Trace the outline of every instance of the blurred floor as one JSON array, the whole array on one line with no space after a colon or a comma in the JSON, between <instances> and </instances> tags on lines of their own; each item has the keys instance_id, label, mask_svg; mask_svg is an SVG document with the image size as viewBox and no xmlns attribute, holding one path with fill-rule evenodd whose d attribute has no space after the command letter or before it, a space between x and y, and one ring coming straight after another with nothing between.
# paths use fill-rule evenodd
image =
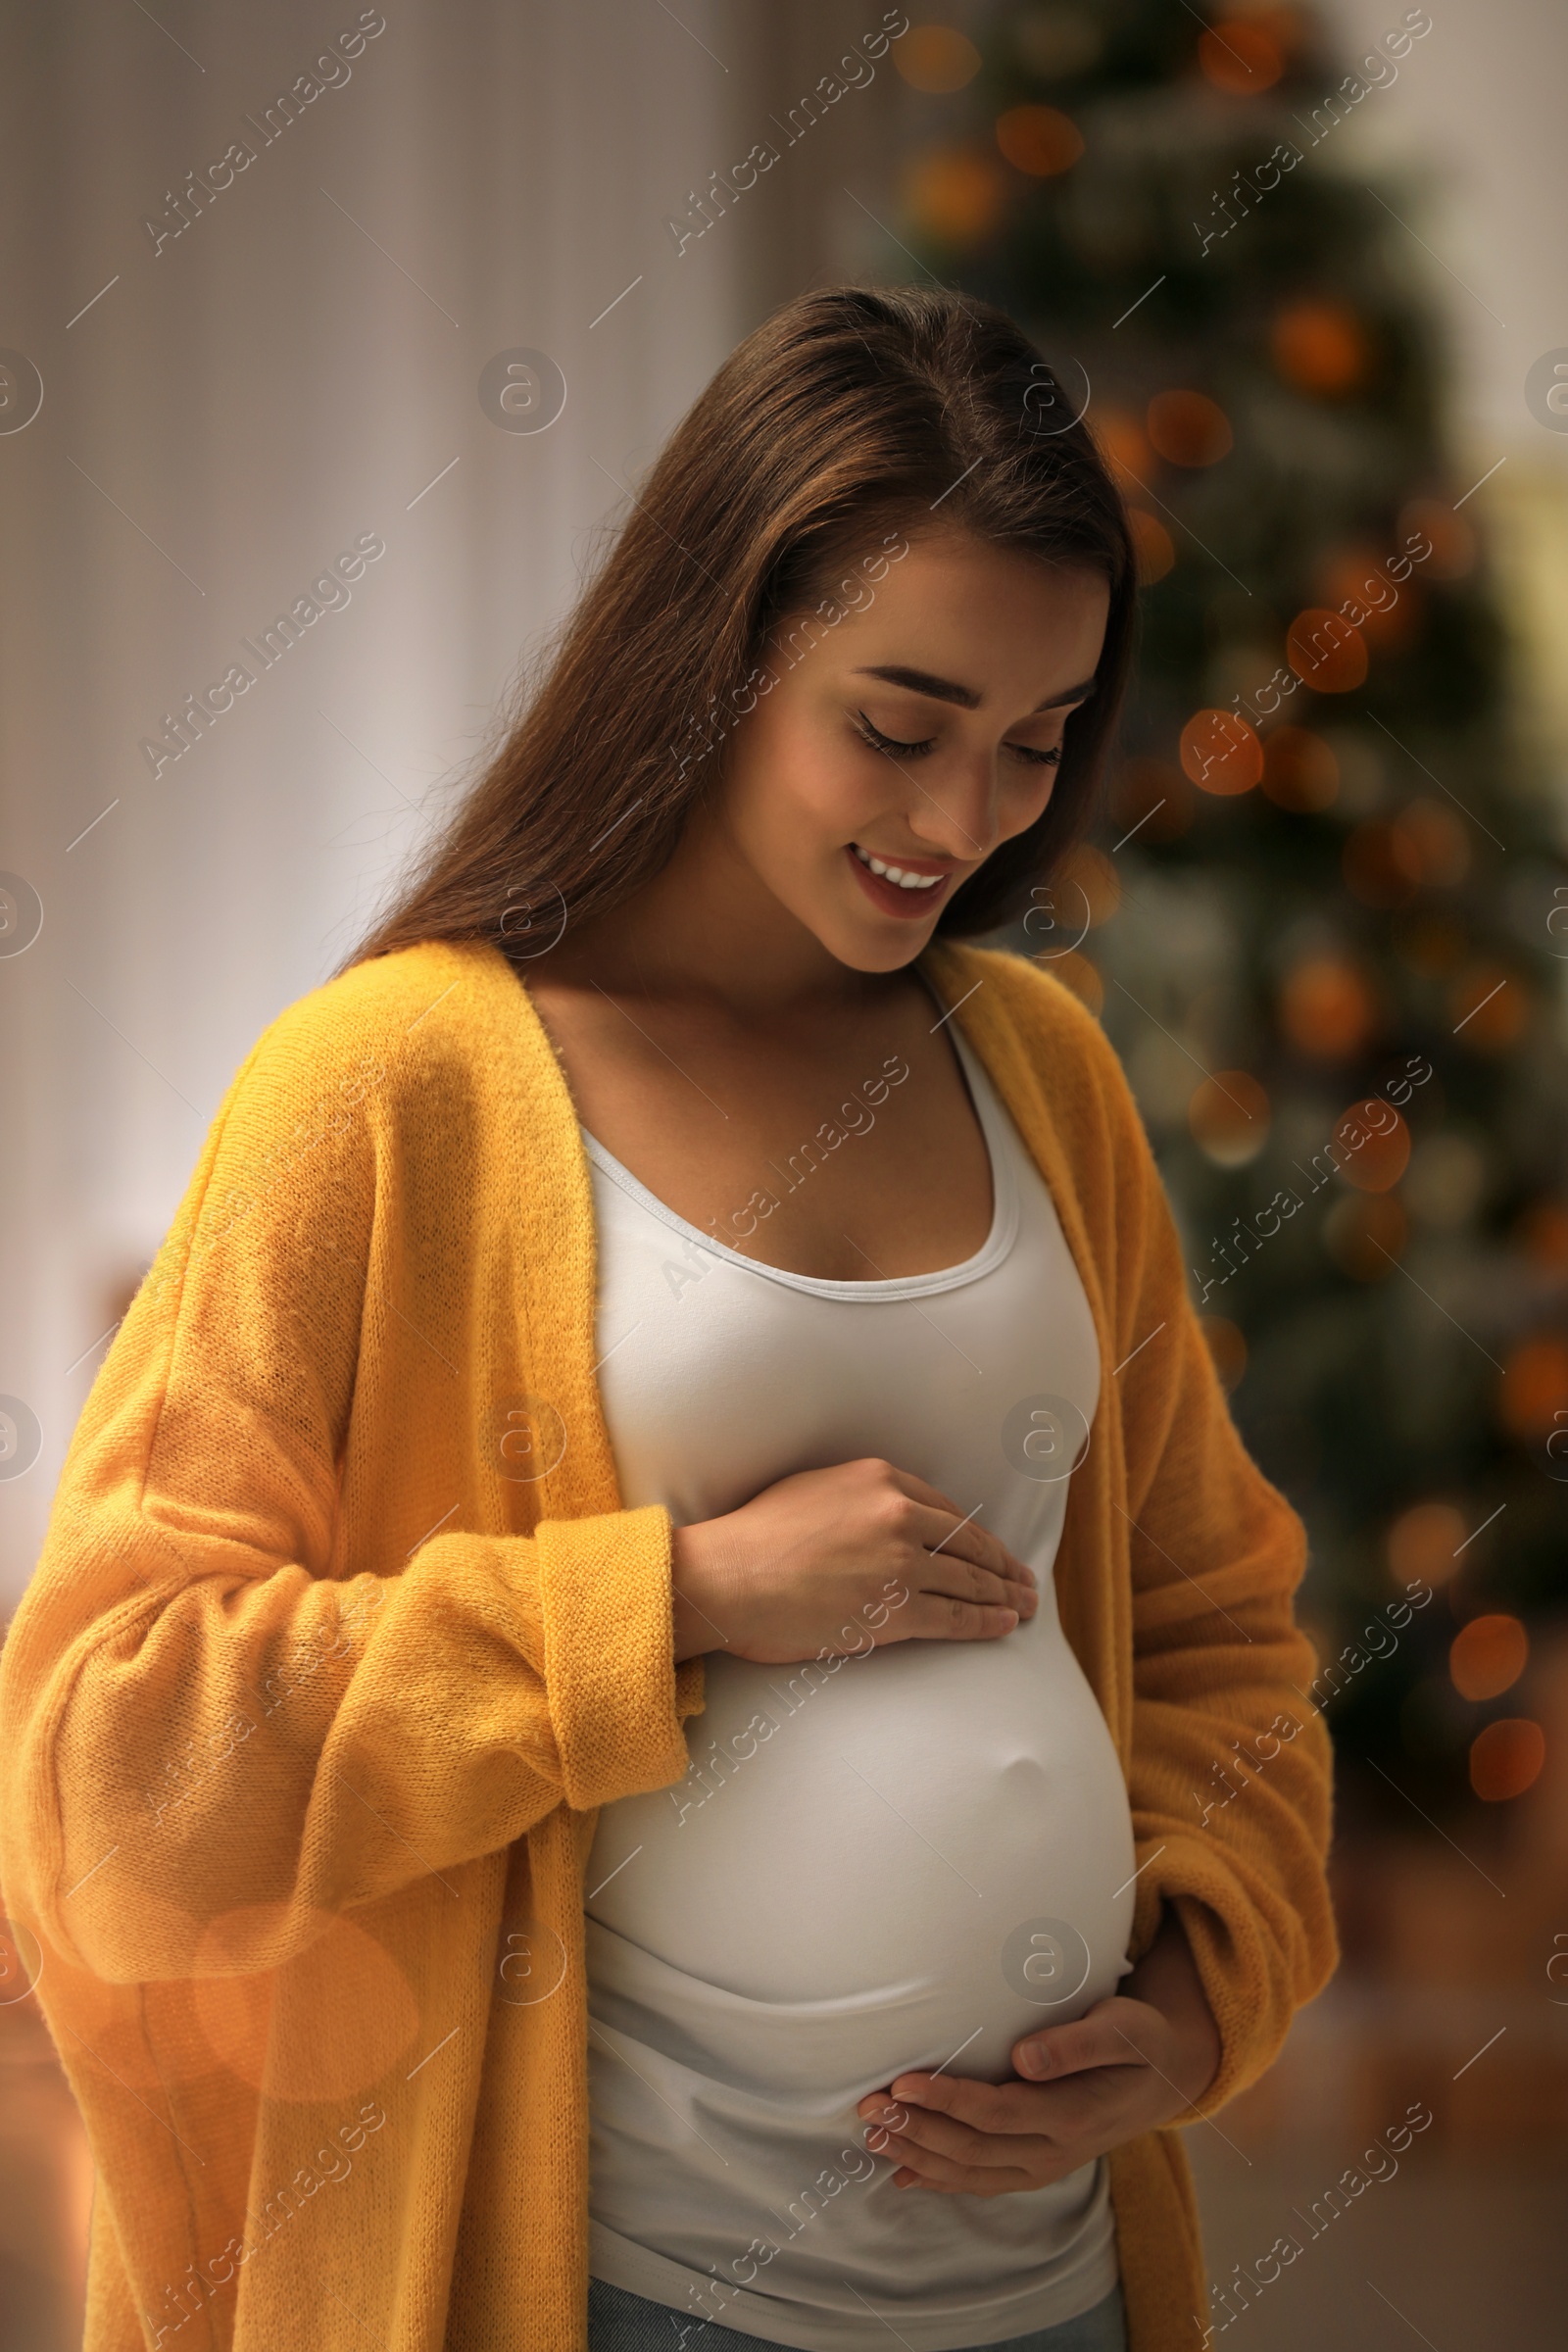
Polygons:
<instances>
[{"instance_id":1,"label":"blurred floor","mask_svg":"<svg viewBox=\"0 0 1568 2352\"><path fill-rule=\"evenodd\" d=\"M1200 2190L1211 2278L1222 2291L1238 2266L1248 2274L1283 2231L1293 2231L1303 2252L1230 2324L1216 2302L1214 2338L1263 2352L1387 2352L1426 2343L1436 2352L1561 2352L1568 2302L1568 2251L1562 2218L1568 2210L1568 2153L1559 2147L1553 2158L1433 2159L1402 2166L1398 2176L1370 2187L1312 2240L1297 2214L1305 2214L1351 2155L1275 2152L1245 2165L1215 2137L1199 2129L1187 2136Z\"/></svg>"}]
</instances>

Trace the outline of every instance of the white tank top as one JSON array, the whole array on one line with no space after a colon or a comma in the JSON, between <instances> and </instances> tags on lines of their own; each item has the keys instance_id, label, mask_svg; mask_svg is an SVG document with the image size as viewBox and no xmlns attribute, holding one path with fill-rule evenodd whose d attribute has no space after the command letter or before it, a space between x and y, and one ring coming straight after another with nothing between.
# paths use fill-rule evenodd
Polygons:
<instances>
[{"instance_id":1,"label":"white tank top","mask_svg":"<svg viewBox=\"0 0 1568 2352\"><path fill-rule=\"evenodd\" d=\"M915 1277L842 1283L760 1265L687 1225L588 1136L599 1248L598 1372L625 1506L663 1503L678 1526L726 1513L789 1473L877 1454L938 1486L1036 1570L1043 1596L1036 1618L999 1642L862 1643L863 1655L779 1668L710 1652L704 1713L687 1721L692 1765L683 1784L604 1807L586 1880L590 2018L592 2275L692 2316L809 2352L857 2352L891 2329L913 2352L948 2352L1067 2321L1110 2293L1117 2276L1104 2165L1094 2162L1045 2189L984 2198L892 2187L893 2163L866 2151L856 2102L912 2067L1005 2081L1010 2045L1028 2030L1079 2016L1125 1974L1135 1863L1126 1788L1106 1724L1060 1629L1052 1578L1071 1469L1091 1440L1100 1367L1092 1316L1048 1191L976 1057L956 1039L990 1154L995 1214L984 1246L961 1265ZM832 1149L853 1152L863 1121L845 1106Z\"/></svg>"}]
</instances>

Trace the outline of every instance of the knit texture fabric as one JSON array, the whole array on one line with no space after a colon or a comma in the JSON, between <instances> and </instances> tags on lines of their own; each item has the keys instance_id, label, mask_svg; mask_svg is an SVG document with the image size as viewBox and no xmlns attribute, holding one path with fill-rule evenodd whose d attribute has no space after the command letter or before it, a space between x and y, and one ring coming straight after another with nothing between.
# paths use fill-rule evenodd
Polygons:
<instances>
[{"instance_id":1,"label":"knit texture fabric","mask_svg":"<svg viewBox=\"0 0 1568 2352\"><path fill-rule=\"evenodd\" d=\"M667 1515L622 1508L595 1379L595 1250L590 1180L567 1085L517 974L495 947L432 943L356 967L301 1000L270 1026L227 1091L177 1216L100 1370L68 1452L43 1555L0 1661L0 1868L12 1917L42 1952L38 1993L86 2120L97 2169L86 2350L581 2352L586 2340L588 2123L582 1878L600 1804L684 1776L684 1719L702 1707L702 1661L672 1665ZM1124 1076L1099 1027L1067 990L1017 957L942 946L927 960L1049 1184L1096 1320L1102 1378L1090 1450L1073 1475L1055 1577L1064 1628L1108 1722L1127 1775L1140 1864L1135 1957L1167 1898L1181 1911L1224 2043L1205 2114L1261 2072L1336 1957L1324 1870L1331 1791L1326 1733L1301 1696L1315 1664L1291 1609L1305 1556L1301 1524L1242 1449L1187 1294L1175 1228ZM1206 2294L1182 2142L1167 2130L1117 2150L1110 2168L1132 2352L1189 2352ZM1274 1728L1274 1750L1238 1801L1201 1823L1215 1766Z\"/></svg>"}]
</instances>

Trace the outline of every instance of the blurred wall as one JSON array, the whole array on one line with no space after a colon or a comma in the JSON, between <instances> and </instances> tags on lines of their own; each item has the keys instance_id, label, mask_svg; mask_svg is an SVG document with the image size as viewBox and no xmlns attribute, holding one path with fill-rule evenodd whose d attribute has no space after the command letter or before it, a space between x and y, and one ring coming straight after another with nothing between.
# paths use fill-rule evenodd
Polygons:
<instances>
[{"instance_id":1,"label":"blurred wall","mask_svg":"<svg viewBox=\"0 0 1568 2352\"><path fill-rule=\"evenodd\" d=\"M14 250L0 317L0 497L8 519L0 596L0 872L22 877L0 905L0 1084L11 1137L0 1246L0 1396L23 1400L0 1483L0 1607L15 1601L35 1557L64 1449L117 1317L167 1226L223 1089L264 1025L349 951L397 862L445 810L518 660L562 616L600 532L718 361L777 299L877 247L892 72L848 97L703 235L692 200L749 152L881 10L837 0L772 11L756 0L433 4L96 7L65 0L47 11L13 5L0 24L7 123L0 159ZM564 408L536 431L560 391L548 365L481 406L485 364L517 349L543 354L564 380ZM255 680L181 747L171 721L240 663ZM326 568L361 543L385 546L341 589ZM293 610L300 636L270 656L263 632Z\"/></svg>"},{"instance_id":2,"label":"blurred wall","mask_svg":"<svg viewBox=\"0 0 1568 2352\"><path fill-rule=\"evenodd\" d=\"M1411 268L1424 273L1447 318L1455 372L1451 399L1478 480L1503 460L1475 502L1487 520L1518 649L1520 687L1542 750L1568 805L1568 668L1561 650L1568 637L1568 429L1547 430L1526 402L1526 376L1543 354L1568 349L1568 281L1562 264L1562 223L1568 217L1568 143L1562 132L1563 94L1568 88L1568 11L1548 0L1497 0L1457 7L1436 0L1432 32L1411 53L1396 83L1360 108L1347 129L1347 171L1361 160L1397 165L1413 201L1405 208ZM1352 55L1360 55L1402 14L1388 0L1322 0Z\"/></svg>"}]
</instances>

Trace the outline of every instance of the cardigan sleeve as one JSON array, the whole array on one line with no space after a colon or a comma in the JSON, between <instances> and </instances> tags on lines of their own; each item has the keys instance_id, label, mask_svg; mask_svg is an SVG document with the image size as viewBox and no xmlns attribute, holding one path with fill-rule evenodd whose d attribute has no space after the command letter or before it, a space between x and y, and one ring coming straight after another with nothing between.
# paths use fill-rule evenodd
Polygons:
<instances>
[{"instance_id":1,"label":"cardigan sleeve","mask_svg":"<svg viewBox=\"0 0 1568 2352\"><path fill-rule=\"evenodd\" d=\"M1135 1949L1152 1937L1162 1899L1181 1915L1222 2039L1221 2067L1199 2111L1213 2110L1259 2075L1281 2048L1294 2010L1323 1986L1338 1956L1325 1866L1331 1812L1332 1757L1324 1721L1305 1694L1316 1668L1309 1642L1294 1621L1293 1597L1306 1565L1305 1532L1296 1512L1253 1463L1239 1438L1188 1291L1175 1221L1121 1067L1102 1041L1116 1166L1116 1260L1112 1290L1120 1396L1133 1620L1133 1713L1129 1785L1140 1875Z\"/></svg>"},{"instance_id":2,"label":"cardigan sleeve","mask_svg":"<svg viewBox=\"0 0 1568 2352\"><path fill-rule=\"evenodd\" d=\"M40 1564L16 1619L0 1669L3 1870L10 1906L72 1964L118 1983L270 1969L292 1957L333 1915L505 1847L562 1802L580 1809L677 1780L688 1764L680 1718L700 1701L700 1683L672 1661L668 1517L657 1508L542 1522L529 1536L445 1531L351 1576L335 1553L342 1462L367 1335L389 1313L370 1268L399 1246L384 1214L385 1134L359 1112L353 1060L324 1068L273 1031L252 1054L225 1098L177 1218L106 1358L69 1449ZM298 1117L301 1100L324 1085L323 1107ZM442 1432L413 1428L408 1443L442 1444Z\"/></svg>"}]
</instances>

